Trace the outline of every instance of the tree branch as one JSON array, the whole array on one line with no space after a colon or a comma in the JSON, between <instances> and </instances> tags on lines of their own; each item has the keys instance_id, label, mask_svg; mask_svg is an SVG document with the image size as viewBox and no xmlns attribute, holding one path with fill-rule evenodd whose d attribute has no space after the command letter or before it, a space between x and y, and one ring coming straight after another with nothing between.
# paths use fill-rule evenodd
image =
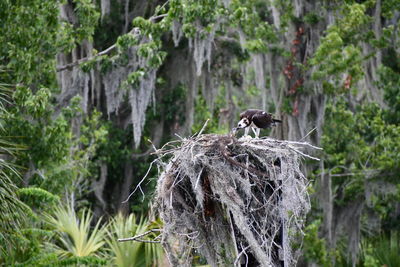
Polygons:
<instances>
[{"instance_id":1,"label":"tree branch","mask_svg":"<svg viewBox=\"0 0 400 267\"><path fill-rule=\"evenodd\" d=\"M107 54L114 50L116 48L116 44L113 44L113 45L95 55L89 57L85 57L78 60L62 66L58 66L56 69L57 72L60 72L64 70L69 69L73 67L96 58ZM137 26L130 31L127 33L136 36L140 35L140 30ZM158 19L163 18L167 16L167 14L161 14L163 15L153 16L149 18L150 21L154 21Z\"/></svg>"},{"instance_id":2,"label":"tree branch","mask_svg":"<svg viewBox=\"0 0 400 267\"><path fill-rule=\"evenodd\" d=\"M80 64L101 56L105 55L109 53L116 48L116 44L113 44L113 45L102 51L90 57L85 57L73 62L62 66L58 66L56 70L58 72L68 69L69 69ZM139 28L136 27L132 29L128 34L132 34L135 36L139 35L140 33L140 32Z\"/></svg>"},{"instance_id":3,"label":"tree branch","mask_svg":"<svg viewBox=\"0 0 400 267\"><path fill-rule=\"evenodd\" d=\"M133 241L149 243L161 243L161 241L148 240L144 240L140 239L142 237L151 233L156 232L160 232L163 230L159 229L152 229L150 230L145 232L145 233L132 237L126 238L122 238L118 239L118 242L122 242Z\"/></svg>"}]
</instances>

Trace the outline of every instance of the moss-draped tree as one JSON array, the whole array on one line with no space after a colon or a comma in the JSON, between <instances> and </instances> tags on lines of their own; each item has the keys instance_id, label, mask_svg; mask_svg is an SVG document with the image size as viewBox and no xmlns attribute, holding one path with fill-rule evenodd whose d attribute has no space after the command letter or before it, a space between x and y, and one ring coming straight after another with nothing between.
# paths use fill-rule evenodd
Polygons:
<instances>
[{"instance_id":1,"label":"moss-draped tree","mask_svg":"<svg viewBox=\"0 0 400 267\"><path fill-rule=\"evenodd\" d=\"M304 139L325 148L320 165L307 164L307 172L314 175L315 204L310 226L319 225L319 237L325 240L328 253L318 257L311 252L305 255L309 262L341 261L334 251L345 243L351 253L350 261L356 262L361 239L375 233L395 230L398 206L398 138L399 89L398 85L399 63L399 40L398 25L400 6L396 0L341 1L225 0L194 0L142 1L120 0L14 1L6 0L0 2L0 64L7 70L1 75L2 83L13 84L13 101L5 105L10 113L3 118L5 135L14 137L12 141L27 148L19 153L15 161L21 168L22 180L14 179L16 185L40 187L62 197L65 191L75 192L77 197L87 199L93 205L96 216L119 210L145 210L140 196L132 196L130 205L121 203L144 174L151 159L152 145L158 147L178 135L187 135L199 129L207 118L212 118L206 131L224 133L233 126L240 110L250 107L262 108L275 114L285 122L271 133L274 137L292 140ZM305 246L319 246L315 238ZM355 219L350 229L346 218ZM154 181L146 185L149 192L154 186ZM376 222L367 232L364 226Z\"/></svg>"}]
</instances>

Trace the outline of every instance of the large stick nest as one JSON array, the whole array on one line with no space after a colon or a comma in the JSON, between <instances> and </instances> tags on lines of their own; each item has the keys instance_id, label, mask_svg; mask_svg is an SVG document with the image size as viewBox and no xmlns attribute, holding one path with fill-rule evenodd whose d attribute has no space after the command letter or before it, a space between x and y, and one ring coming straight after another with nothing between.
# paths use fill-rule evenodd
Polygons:
<instances>
[{"instance_id":1,"label":"large stick nest","mask_svg":"<svg viewBox=\"0 0 400 267\"><path fill-rule=\"evenodd\" d=\"M191 266L194 255L201 254L210 266L229 266L245 264L252 266L295 266L299 253L299 249L302 238L302 231L306 214L310 208L310 204L307 189L308 182L299 167L300 157L309 157L299 150L305 146L313 147L306 143L282 141L271 139L239 139L226 135L201 135L193 138L181 140L180 145L173 146L169 144L157 152L165 162L158 182L155 201L164 224L162 242L172 266Z\"/></svg>"}]
</instances>

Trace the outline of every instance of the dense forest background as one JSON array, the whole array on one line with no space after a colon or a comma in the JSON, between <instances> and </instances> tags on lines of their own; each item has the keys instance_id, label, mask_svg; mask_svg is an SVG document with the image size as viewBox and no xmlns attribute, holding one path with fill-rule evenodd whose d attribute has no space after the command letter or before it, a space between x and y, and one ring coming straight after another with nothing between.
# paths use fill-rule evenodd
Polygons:
<instances>
[{"instance_id":1,"label":"dense forest background","mask_svg":"<svg viewBox=\"0 0 400 267\"><path fill-rule=\"evenodd\" d=\"M336 1L314 0L148 0L47 0L1 0L0 5L0 95L1 130L0 231L0 266L99 265L138 266L167 264L157 243L117 243L116 239L162 226L157 218L149 217L150 203L158 172L153 167L143 187L143 193L137 192L126 202L128 196L146 173L154 157L150 152L171 140L189 136L200 130L206 120L211 118L205 132L225 134L236 124L240 112L248 108L261 108L283 120L282 125L264 133L278 139L306 141L323 148L323 152L313 153L322 160L318 163L304 160L304 171L310 182L312 209L308 217L300 266L400 266L400 57L399 34L400 4L399 0ZM194 264L206 264L202 258L196 258Z\"/></svg>"}]
</instances>

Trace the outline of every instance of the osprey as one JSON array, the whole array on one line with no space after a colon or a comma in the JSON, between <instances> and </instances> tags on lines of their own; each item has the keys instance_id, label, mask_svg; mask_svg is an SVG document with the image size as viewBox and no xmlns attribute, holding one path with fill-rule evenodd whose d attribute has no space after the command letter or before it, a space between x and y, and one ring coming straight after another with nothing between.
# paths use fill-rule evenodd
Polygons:
<instances>
[{"instance_id":1,"label":"osprey","mask_svg":"<svg viewBox=\"0 0 400 267\"><path fill-rule=\"evenodd\" d=\"M260 129L263 128L268 128L272 126L275 126L276 123L280 123L283 121L275 119L274 119L270 113L265 112L262 110L252 109L248 109L240 114L240 120L238 123L237 128L234 129L234 132L239 129L245 129L245 134L243 135L247 136L250 128L251 127L254 133L257 138L259 137Z\"/></svg>"}]
</instances>

